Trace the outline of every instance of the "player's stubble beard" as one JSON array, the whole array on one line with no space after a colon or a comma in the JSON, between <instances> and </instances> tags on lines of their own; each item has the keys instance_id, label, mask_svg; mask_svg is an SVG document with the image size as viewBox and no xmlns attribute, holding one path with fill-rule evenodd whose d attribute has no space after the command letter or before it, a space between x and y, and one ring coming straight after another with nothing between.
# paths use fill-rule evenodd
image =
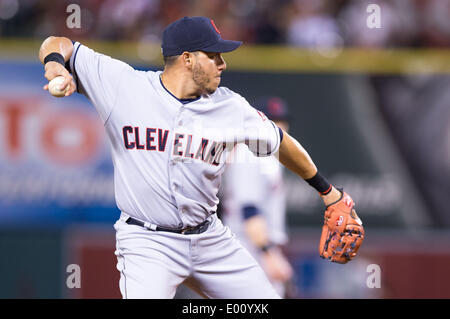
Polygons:
<instances>
[{"instance_id":1,"label":"player's stubble beard","mask_svg":"<svg viewBox=\"0 0 450 319\"><path fill-rule=\"evenodd\" d=\"M216 85L212 83L211 79L204 70L200 64L196 64L193 66L192 73L192 79L199 89L199 94L211 94L215 92L218 86L218 84Z\"/></svg>"}]
</instances>

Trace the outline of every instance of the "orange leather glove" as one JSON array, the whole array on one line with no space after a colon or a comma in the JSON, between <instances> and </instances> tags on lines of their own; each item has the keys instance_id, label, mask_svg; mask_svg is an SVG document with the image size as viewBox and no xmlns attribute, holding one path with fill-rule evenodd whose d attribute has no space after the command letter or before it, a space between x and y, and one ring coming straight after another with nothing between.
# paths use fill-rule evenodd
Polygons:
<instances>
[{"instance_id":1,"label":"orange leather glove","mask_svg":"<svg viewBox=\"0 0 450 319\"><path fill-rule=\"evenodd\" d=\"M363 242L365 233L361 221L354 208L354 203L351 197L341 189L342 197L337 201L327 206L324 217L324 224L322 228L322 232L319 245L319 251L320 257L327 259L333 262L344 264L351 260L356 254Z\"/></svg>"}]
</instances>

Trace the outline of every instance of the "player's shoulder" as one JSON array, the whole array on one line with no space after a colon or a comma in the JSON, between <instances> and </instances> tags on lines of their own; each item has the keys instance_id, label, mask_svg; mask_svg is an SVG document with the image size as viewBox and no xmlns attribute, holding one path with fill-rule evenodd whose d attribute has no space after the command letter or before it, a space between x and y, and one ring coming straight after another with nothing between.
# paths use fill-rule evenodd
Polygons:
<instances>
[{"instance_id":1,"label":"player's shoulder","mask_svg":"<svg viewBox=\"0 0 450 319\"><path fill-rule=\"evenodd\" d=\"M226 87L222 86L219 86L215 92L214 92L213 96L233 97L241 97L239 94Z\"/></svg>"},{"instance_id":2,"label":"player's shoulder","mask_svg":"<svg viewBox=\"0 0 450 319\"><path fill-rule=\"evenodd\" d=\"M86 65L90 65L96 68L100 65L108 68L120 70L123 74L130 73L137 70L133 67L127 62L111 56L106 53L100 52L93 49L82 43L72 41L74 46L71 60L78 61L83 60Z\"/></svg>"},{"instance_id":3,"label":"player's shoulder","mask_svg":"<svg viewBox=\"0 0 450 319\"><path fill-rule=\"evenodd\" d=\"M143 72L141 74L146 76L150 82L154 82L157 83L161 82L160 76L162 72L163 71L157 70L152 70L150 69L145 71L143 70L139 72Z\"/></svg>"},{"instance_id":4,"label":"player's shoulder","mask_svg":"<svg viewBox=\"0 0 450 319\"><path fill-rule=\"evenodd\" d=\"M246 100L241 95L226 87L222 86L218 87L216 91L210 96L215 102L224 101L236 102L241 103Z\"/></svg>"}]
</instances>

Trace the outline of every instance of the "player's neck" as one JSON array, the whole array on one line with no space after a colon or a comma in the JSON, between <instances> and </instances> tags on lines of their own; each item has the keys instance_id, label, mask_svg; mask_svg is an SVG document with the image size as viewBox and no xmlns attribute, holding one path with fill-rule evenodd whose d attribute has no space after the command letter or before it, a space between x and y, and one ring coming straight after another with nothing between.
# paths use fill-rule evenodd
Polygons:
<instances>
[{"instance_id":1,"label":"player's neck","mask_svg":"<svg viewBox=\"0 0 450 319\"><path fill-rule=\"evenodd\" d=\"M183 73L177 73L167 69L160 75L161 81L165 88L173 95L180 100L185 99L193 99L199 97L200 95L194 88L191 78L185 77Z\"/></svg>"}]
</instances>

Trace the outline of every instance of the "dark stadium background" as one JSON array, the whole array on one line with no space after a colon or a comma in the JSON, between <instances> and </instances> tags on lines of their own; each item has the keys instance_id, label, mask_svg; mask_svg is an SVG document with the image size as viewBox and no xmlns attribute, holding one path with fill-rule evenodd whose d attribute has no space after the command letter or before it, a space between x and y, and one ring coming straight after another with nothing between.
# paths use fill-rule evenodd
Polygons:
<instances>
[{"instance_id":1,"label":"dark stadium background","mask_svg":"<svg viewBox=\"0 0 450 319\"><path fill-rule=\"evenodd\" d=\"M235 52L223 55L228 64L222 84L243 95L251 102L263 95L279 96L287 101L291 112L291 134L305 146L318 166L334 184L342 186L353 196L367 232L366 239L357 258L345 266L329 263L319 258L317 251L323 208L318 197L305 182L286 171L289 243L284 247L297 273L289 289L291 298L450 298L450 212L448 206L450 175L450 2L445 0L377 1L250 0L178 1L148 0L114 1L44 1L0 0L0 248L1 298L119 298L113 225L119 214L114 202L112 167L108 145L100 120L86 98L76 95L63 99L54 98L41 89L46 82L37 54L41 42L49 35L67 36L103 53L123 60L140 69L161 69L160 35L167 23L184 16L203 15L213 18L223 37L244 41L244 46ZM381 29L367 28L368 4L377 3L381 9ZM67 20L72 13L66 11L69 4L78 4L81 11L81 28L68 29ZM77 264L81 270L81 288L69 288L67 266ZM373 264L381 266L381 288L369 288L367 284Z\"/></svg>"}]
</instances>

